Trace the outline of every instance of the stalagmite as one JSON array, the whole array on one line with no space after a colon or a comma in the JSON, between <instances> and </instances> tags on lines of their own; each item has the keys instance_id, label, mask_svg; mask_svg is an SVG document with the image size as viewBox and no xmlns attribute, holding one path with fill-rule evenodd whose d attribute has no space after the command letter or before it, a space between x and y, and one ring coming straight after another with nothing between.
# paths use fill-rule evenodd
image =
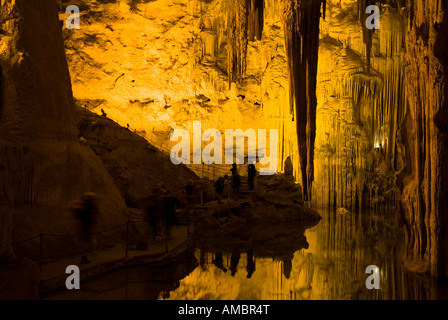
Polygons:
<instances>
[{"instance_id":1,"label":"stalagmite","mask_svg":"<svg viewBox=\"0 0 448 320\"><path fill-rule=\"evenodd\" d=\"M311 186L314 178L313 164L314 160L314 147L316 124L316 108L317 104L316 91L316 84L317 64L319 40L319 25L321 14L321 0L283 0L283 19L284 25L286 50L289 70L290 92L290 112L294 114L296 123L303 191L305 199L310 199Z\"/></svg>"}]
</instances>

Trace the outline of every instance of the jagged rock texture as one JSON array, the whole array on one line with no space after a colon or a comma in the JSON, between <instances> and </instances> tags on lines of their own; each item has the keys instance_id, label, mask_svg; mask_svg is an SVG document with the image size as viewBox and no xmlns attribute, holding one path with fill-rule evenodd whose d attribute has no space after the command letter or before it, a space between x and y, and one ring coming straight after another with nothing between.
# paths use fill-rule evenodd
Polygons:
<instances>
[{"instance_id":1,"label":"jagged rock texture","mask_svg":"<svg viewBox=\"0 0 448 320\"><path fill-rule=\"evenodd\" d=\"M407 47L407 55L406 80L409 104L407 115L402 130L402 139L407 151L406 167L399 178L403 188L400 205L399 216L405 228L406 236L405 266L410 270L429 273L437 277L448 276L447 209L447 190L446 179L448 175L446 162L447 158L447 145L446 128L447 118L439 115L446 112L447 95L446 90L447 83L446 36L447 32L446 21L447 0L434 0L424 1L413 0L408 2L407 7L409 14L409 28L406 41ZM436 57L437 49L441 60ZM439 119L437 127L434 119Z\"/></svg>"},{"instance_id":2,"label":"jagged rock texture","mask_svg":"<svg viewBox=\"0 0 448 320\"><path fill-rule=\"evenodd\" d=\"M315 162L315 180L313 191L317 205L340 207L355 209L371 207L381 209L386 203L393 203L397 192L395 185L394 172L402 170L405 154L402 149L396 147L396 132L404 117L406 109L406 88L404 78L406 28L401 9L389 6L382 9L381 16L381 28L373 34L370 60L359 21L356 1L346 1L343 7L336 1L327 1L327 20L322 22L317 81L317 95L318 99Z\"/></svg>"}]
</instances>

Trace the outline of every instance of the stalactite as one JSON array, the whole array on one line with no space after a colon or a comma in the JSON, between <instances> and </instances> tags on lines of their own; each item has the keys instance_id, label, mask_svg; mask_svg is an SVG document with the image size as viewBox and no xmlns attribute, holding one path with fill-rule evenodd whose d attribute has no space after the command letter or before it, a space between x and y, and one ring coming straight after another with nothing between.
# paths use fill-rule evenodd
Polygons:
<instances>
[{"instance_id":1,"label":"stalactite","mask_svg":"<svg viewBox=\"0 0 448 320\"><path fill-rule=\"evenodd\" d=\"M367 29L366 25L366 21L368 16L366 13L366 9L369 5L374 4L374 1L370 0L358 0L358 15L359 19L363 32L363 41L366 47L366 55L367 73L370 73L371 67L371 61L372 41L374 29L371 30Z\"/></svg>"},{"instance_id":2,"label":"stalactite","mask_svg":"<svg viewBox=\"0 0 448 320\"><path fill-rule=\"evenodd\" d=\"M310 199L311 186L314 175L313 167L314 157L314 146L316 122L316 108L317 104L316 91L316 85L317 63L319 40L319 26L321 14L321 0L283 0L283 19L285 35L285 43L289 70L290 92L290 112L294 113L296 122L303 192L305 199Z\"/></svg>"},{"instance_id":3,"label":"stalactite","mask_svg":"<svg viewBox=\"0 0 448 320\"><path fill-rule=\"evenodd\" d=\"M243 79L246 69L246 61L248 38L248 0L239 1L241 0L229 0L227 26L227 40L228 62L228 75L229 87L231 86L231 82L236 81L240 81Z\"/></svg>"},{"instance_id":4,"label":"stalactite","mask_svg":"<svg viewBox=\"0 0 448 320\"><path fill-rule=\"evenodd\" d=\"M250 4L249 3L248 22L248 40L252 41L256 39L261 41L264 24L264 0L249 0Z\"/></svg>"},{"instance_id":5,"label":"stalactite","mask_svg":"<svg viewBox=\"0 0 448 320\"><path fill-rule=\"evenodd\" d=\"M341 31L337 23L326 22L322 25L329 35L323 35L319 51L318 90L318 112L317 117L318 127L316 138L316 188L312 189L321 195L316 204L327 206L342 207L352 210L363 208L379 208L395 201L394 170L403 168L402 160L404 153L395 148L396 142L396 131L403 119L406 105L406 94L404 78L404 42L406 27L400 10L392 8L386 8L381 20L381 29L375 32L372 44L371 73L366 74L362 56L366 55L364 41L348 40L345 48L330 38ZM361 33L357 21L345 26ZM330 7L330 20L335 17L334 7Z\"/></svg>"}]
</instances>

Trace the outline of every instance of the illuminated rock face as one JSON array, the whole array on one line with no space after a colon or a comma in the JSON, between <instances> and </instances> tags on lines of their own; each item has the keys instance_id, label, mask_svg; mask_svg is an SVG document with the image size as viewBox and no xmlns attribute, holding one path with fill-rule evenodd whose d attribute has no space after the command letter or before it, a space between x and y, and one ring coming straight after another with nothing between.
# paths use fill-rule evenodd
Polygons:
<instances>
[{"instance_id":1,"label":"illuminated rock face","mask_svg":"<svg viewBox=\"0 0 448 320\"><path fill-rule=\"evenodd\" d=\"M70 202L86 191L95 191L100 197L101 216L100 220L106 227L125 219L126 206L119 192L100 161L87 146L81 145L78 141L78 133L70 80L61 31L61 26L58 22L56 4L53 0L31 1L22 0L10 1L2 1L0 13L1 32L0 39L1 95L0 134L0 200L1 208L0 212L1 256L8 257L12 256L11 243L11 235L14 219L15 241L26 239L40 233L68 233L76 223L74 216L65 209ZM66 244L53 239L54 250L70 251ZM32 241L23 246L33 249L36 243Z\"/></svg>"},{"instance_id":2,"label":"illuminated rock face","mask_svg":"<svg viewBox=\"0 0 448 320\"><path fill-rule=\"evenodd\" d=\"M342 207L381 206L394 198L393 172L400 173L397 181L402 190L400 217L408 234L406 260L409 268L439 275L446 274L447 267L442 255L448 256L448 244L444 240L447 191L442 179L447 176L446 153L446 52L443 36L447 31L443 16L447 3L441 0L408 2L408 31L400 8L383 6L381 26L367 43L363 36L356 0L327 1L326 19L321 24L316 90L317 102L314 174L311 165L313 161L313 76L303 78L303 73L314 74L314 60L295 65L299 57L310 58L317 49L315 38L306 40L309 48L292 48L290 41L295 35L293 25L299 22L294 15L285 20L285 9L278 0L238 2L238 8L232 0L199 1L193 0L138 2L94 3L90 1L75 1L81 8L81 30L64 31L71 80L67 71L59 25L55 21L54 4L50 1L31 2L19 0L2 2L1 14L1 72L0 133L2 166L10 170L1 170L1 196L2 256L11 256L10 236L13 214L25 204L63 207L80 193L98 187L107 200L103 211L114 220L115 209L126 210L121 196L98 159L88 150L78 143L70 80L79 103L97 111L103 108L123 125L130 124L133 129L144 130L149 139L165 144L173 127L188 128L192 120L201 120L204 129L263 128L279 128L279 164L291 155L295 175L308 190L314 175L313 193L316 202ZM313 6L309 28L317 29L318 10ZM297 129L303 142L297 144ZM20 218L31 223L24 212ZM311 1L294 1L307 5L311 5ZM35 34L46 34L46 38L36 38Z\"/></svg>"},{"instance_id":3,"label":"illuminated rock face","mask_svg":"<svg viewBox=\"0 0 448 320\"><path fill-rule=\"evenodd\" d=\"M192 120L202 121L202 129L216 128L223 133L225 129L279 129L279 162L281 171L285 159L290 155L294 166L295 177L300 181L296 127L289 105L289 80L283 28L281 1L265 0L238 1L238 6L231 0L199 1L172 1L159 0L150 2L134 1L135 6L131 7L124 2L119 6L115 3L101 4L78 0L81 10L81 29L72 31L64 30L66 49L75 97L81 105L85 105L99 114L102 107L109 116L125 126L129 123L132 129L146 132L147 139L170 149L169 134L174 128L191 129Z\"/></svg>"},{"instance_id":4,"label":"illuminated rock face","mask_svg":"<svg viewBox=\"0 0 448 320\"><path fill-rule=\"evenodd\" d=\"M83 104L97 112L102 108L121 124L146 133L146 138L170 149L169 134L173 128L191 129L192 120L202 120L202 129L215 128L223 133L225 129L274 128L279 130L279 163L281 172L287 156L291 157L296 178L307 191L313 185L314 200L319 203L348 207L380 205L393 198L393 170L402 170L404 154L396 148L395 133L405 113L404 58L405 24L400 10L385 6L381 16L381 28L373 34L370 47L366 45L360 20L357 0L327 1L325 21L321 17L320 1L263 1L238 1L238 6L230 0L170 2L159 0L147 3L136 0L131 8L125 3L95 4L83 0L81 30L65 31L67 53L75 97ZM309 20L301 26L299 10L315 20ZM300 39L300 28L306 28L301 31L308 38ZM315 117L318 121L317 132L314 123ZM318 159L314 163L314 148ZM314 76L318 64L316 84ZM320 37L319 56L317 41Z\"/></svg>"},{"instance_id":5,"label":"illuminated rock face","mask_svg":"<svg viewBox=\"0 0 448 320\"><path fill-rule=\"evenodd\" d=\"M448 246L446 234L447 230L446 216L448 207L446 178L448 174L447 167L447 119L446 115L447 93L447 44L446 35L448 31L446 17L446 1L437 0L424 1L409 1L407 8L409 12L409 28L407 36L407 55L406 80L409 105L408 110L401 134L408 155L405 169L398 178L403 186L399 214L406 231L406 243L405 266L413 271L428 272L437 277L448 276Z\"/></svg>"},{"instance_id":6,"label":"illuminated rock face","mask_svg":"<svg viewBox=\"0 0 448 320\"><path fill-rule=\"evenodd\" d=\"M386 204L394 201L395 191L394 172L403 170L405 154L396 148L396 131L403 119L406 109L406 97L404 75L405 34L406 30L401 9L388 6L382 7L380 28L373 33L370 51L370 63L368 57L369 45L366 45L358 15L358 1L345 1L341 4L336 1L327 1L327 18L322 22L317 81L317 118L315 176L313 187L315 204L353 209L372 206L379 209Z\"/></svg>"}]
</instances>

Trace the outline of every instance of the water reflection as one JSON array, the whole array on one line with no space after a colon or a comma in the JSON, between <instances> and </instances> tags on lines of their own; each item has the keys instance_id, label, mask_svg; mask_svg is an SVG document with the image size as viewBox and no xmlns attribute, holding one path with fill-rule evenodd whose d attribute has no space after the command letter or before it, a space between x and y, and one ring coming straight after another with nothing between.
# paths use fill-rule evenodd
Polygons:
<instances>
[{"instance_id":1,"label":"water reflection","mask_svg":"<svg viewBox=\"0 0 448 320\"><path fill-rule=\"evenodd\" d=\"M101 276L88 280L81 281L81 290L68 290L64 289L47 294L40 299L49 300L156 300L160 298L166 299L170 299L170 292L179 287L179 281L195 269L198 265L196 260L190 252L185 252L176 259L167 265L159 266L154 266L142 265L113 271Z\"/></svg>"},{"instance_id":2,"label":"water reflection","mask_svg":"<svg viewBox=\"0 0 448 320\"><path fill-rule=\"evenodd\" d=\"M324 218L319 224L306 230L300 235L291 231L291 225L284 225L282 233L276 226L277 240L277 250L267 249L269 241L261 244L253 240L250 246L246 243L231 246L235 239L198 239L199 245L195 253L201 262L199 267L179 282L179 287L171 292L171 299L288 299L299 300L356 299L383 299L387 300L400 299L442 299L446 297L446 286L425 277L407 273L402 269L403 235L400 228L396 228L393 212L376 213L368 210L362 213L355 213L323 209L319 211ZM381 286L380 290L367 290L365 283L368 276L365 272L367 265L375 265L380 268Z\"/></svg>"},{"instance_id":3,"label":"water reflection","mask_svg":"<svg viewBox=\"0 0 448 320\"><path fill-rule=\"evenodd\" d=\"M323 218L316 226L300 224L285 224L252 226L231 234L197 235L192 249L168 266L158 268L142 266L120 270L82 283L82 290L66 290L43 297L49 299L227 299L267 300L368 299L409 299L416 300L448 298L447 284L438 283L425 277L404 272L402 268L403 238L401 229L395 227L394 215L390 212L377 213L370 211L359 213L325 210L319 210ZM366 277L365 270L368 265L377 265L381 271L381 290L368 290L365 285Z\"/></svg>"}]
</instances>

